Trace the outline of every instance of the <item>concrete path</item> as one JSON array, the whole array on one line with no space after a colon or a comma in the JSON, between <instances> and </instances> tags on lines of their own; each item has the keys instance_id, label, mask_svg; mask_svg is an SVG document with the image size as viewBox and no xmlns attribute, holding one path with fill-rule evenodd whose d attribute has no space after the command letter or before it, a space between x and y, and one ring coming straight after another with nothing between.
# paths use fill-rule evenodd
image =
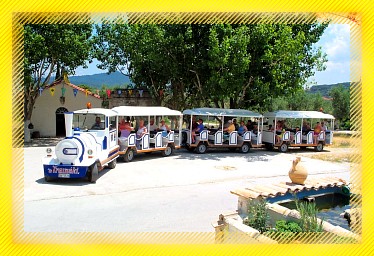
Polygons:
<instances>
[{"instance_id":1,"label":"concrete path","mask_svg":"<svg viewBox=\"0 0 374 256\"><path fill-rule=\"evenodd\" d=\"M300 151L295 150L285 154L256 149L247 154L233 153L223 150L200 155L182 150L177 151L175 155L165 158L158 153L137 156L132 163L118 163L116 168L112 170L106 169L102 171L96 185L84 180L60 180L49 183L44 182L41 159L44 155L46 147L25 147L24 152L24 231L41 231L74 232L79 231L98 232L214 232L211 222L218 220L218 215L226 211L233 211L237 209L237 197L229 193L232 189L251 186L251 184L266 184L289 180L288 175L292 160ZM350 163L334 163L302 157L303 164L308 168L309 176L318 177L335 176L349 181L350 175ZM306 150L301 152L305 156L319 154L311 150Z\"/></svg>"}]
</instances>

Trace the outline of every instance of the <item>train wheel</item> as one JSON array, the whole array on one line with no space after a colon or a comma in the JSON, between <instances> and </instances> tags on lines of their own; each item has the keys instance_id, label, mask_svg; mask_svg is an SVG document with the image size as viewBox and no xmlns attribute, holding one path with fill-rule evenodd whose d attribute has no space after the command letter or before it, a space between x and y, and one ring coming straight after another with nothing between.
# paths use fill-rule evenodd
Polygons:
<instances>
[{"instance_id":1,"label":"train wheel","mask_svg":"<svg viewBox=\"0 0 374 256\"><path fill-rule=\"evenodd\" d=\"M319 144L315 147L315 151L320 152L323 150L323 143L317 143Z\"/></svg>"},{"instance_id":2,"label":"train wheel","mask_svg":"<svg viewBox=\"0 0 374 256\"><path fill-rule=\"evenodd\" d=\"M284 143L278 148L280 152L284 153L288 151L288 145L285 143Z\"/></svg>"},{"instance_id":3,"label":"train wheel","mask_svg":"<svg viewBox=\"0 0 374 256\"><path fill-rule=\"evenodd\" d=\"M162 152L162 156L166 157L172 155L174 151L174 148L172 146L168 145L167 145L166 149L163 151Z\"/></svg>"},{"instance_id":4,"label":"train wheel","mask_svg":"<svg viewBox=\"0 0 374 256\"><path fill-rule=\"evenodd\" d=\"M204 143L200 143L196 149L197 153L202 154L206 153L207 149L207 147Z\"/></svg>"},{"instance_id":5,"label":"train wheel","mask_svg":"<svg viewBox=\"0 0 374 256\"><path fill-rule=\"evenodd\" d=\"M248 153L250 149L250 147L248 143L243 143L243 144L240 148L240 152L243 153Z\"/></svg>"},{"instance_id":6,"label":"train wheel","mask_svg":"<svg viewBox=\"0 0 374 256\"><path fill-rule=\"evenodd\" d=\"M108 166L110 169L114 169L116 166L117 161L115 158L114 160L109 163L108 162Z\"/></svg>"},{"instance_id":7,"label":"train wheel","mask_svg":"<svg viewBox=\"0 0 374 256\"><path fill-rule=\"evenodd\" d=\"M91 183L95 183L98 178L99 174L98 173L98 167L96 161L92 166L91 164L90 170L88 174L88 178Z\"/></svg>"},{"instance_id":8,"label":"train wheel","mask_svg":"<svg viewBox=\"0 0 374 256\"><path fill-rule=\"evenodd\" d=\"M130 149L129 148L125 154L124 154L123 158L125 162L131 162L133 160L134 156L134 150Z\"/></svg>"}]
</instances>

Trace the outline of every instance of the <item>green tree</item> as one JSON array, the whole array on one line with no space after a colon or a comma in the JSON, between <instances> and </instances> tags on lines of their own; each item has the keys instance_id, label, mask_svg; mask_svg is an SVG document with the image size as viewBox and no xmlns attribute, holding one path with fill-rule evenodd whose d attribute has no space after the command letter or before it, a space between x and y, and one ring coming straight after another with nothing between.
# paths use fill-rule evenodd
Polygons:
<instances>
[{"instance_id":1,"label":"green tree","mask_svg":"<svg viewBox=\"0 0 374 256\"><path fill-rule=\"evenodd\" d=\"M316 111L320 111L322 107L323 112L328 113L332 113L332 108L331 101L323 98L321 94L319 93L314 94L306 92L305 90L300 90L288 96L281 96L274 99L271 106L269 110L273 111L280 110L297 110Z\"/></svg>"},{"instance_id":2,"label":"green tree","mask_svg":"<svg viewBox=\"0 0 374 256\"><path fill-rule=\"evenodd\" d=\"M343 85L339 85L334 87L330 90L329 94L332 98L332 100L333 114L338 121L340 127L348 129L350 128L349 122L350 118L350 93L348 89L344 89Z\"/></svg>"},{"instance_id":3,"label":"green tree","mask_svg":"<svg viewBox=\"0 0 374 256\"><path fill-rule=\"evenodd\" d=\"M74 74L74 70L79 66L85 66L90 55L91 45L89 39L92 32L92 25L86 25L52 24L31 24L24 26L24 110L25 132L25 141L30 140L30 135L27 131L27 127L30 122L35 102L39 94L39 90L45 88L50 82L52 75L56 73L56 78L69 74Z\"/></svg>"},{"instance_id":4,"label":"green tree","mask_svg":"<svg viewBox=\"0 0 374 256\"><path fill-rule=\"evenodd\" d=\"M110 72L117 70L125 70L135 84L148 87L159 104L172 104L176 108L183 109L188 107L205 106L240 108L252 108L260 110L268 109L274 97L281 95L290 95L299 90L309 77L314 74L314 70L323 70L326 59L324 54L313 46L319 39L327 25L318 23L298 25L274 24L241 25L219 24L202 24L158 25L151 24L137 25L116 24L104 23L96 27L97 35L95 42L96 58L102 62L101 68L106 69Z\"/></svg>"}]
</instances>

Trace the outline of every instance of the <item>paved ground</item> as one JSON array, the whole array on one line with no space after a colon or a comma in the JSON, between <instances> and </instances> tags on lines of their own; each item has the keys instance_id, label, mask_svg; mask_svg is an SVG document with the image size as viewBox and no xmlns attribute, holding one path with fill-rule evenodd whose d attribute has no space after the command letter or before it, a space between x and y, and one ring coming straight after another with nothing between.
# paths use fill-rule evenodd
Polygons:
<instances>
[{"instance_id":1,"label":"paved ground","mask_svg":"<svg viewBox=\"0 0 374 256\"><path fill-rule=\"evenodd\" d=\"M169 232L214 232L210 222L217 220L220 213L237 210L237 197L231 194L230 190L241 187L248 187L252 184L271 183L282 181L289 181L288 171L295 156L301 153L304 165L308 167L309 175L314 177L333 176L348 180L350 176L350 163L334 163L309 158L308 155L318 154L311 150L295 150L285 154L257 149L253 149L249 154L231 153L226 150L216 151L201 155L180 150L173 156L164 158L158 153L137 156L132 163L118 163L116 168L112 170L106 169L102 171L96 185L82 180L61 180L50 183L44 182L41 160L49 143L54 144L56 140L43 139L24 146L24 230L38 232L45 231L68 232L85 231L98 232ZM334 151L328 147L326 151Z\"/></svg>"}]
</instances>

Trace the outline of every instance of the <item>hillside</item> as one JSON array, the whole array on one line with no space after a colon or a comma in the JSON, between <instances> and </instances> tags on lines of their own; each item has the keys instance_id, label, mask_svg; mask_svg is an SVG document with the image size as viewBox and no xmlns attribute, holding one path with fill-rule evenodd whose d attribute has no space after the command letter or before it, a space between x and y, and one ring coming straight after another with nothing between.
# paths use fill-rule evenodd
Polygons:
<instances>
[{"instance_id":1,"label":"hillside","mask_svg":"<svg viewBox=\"0 0 374 256\"><path fill-rule=\"evenodd\" d=\"M316 85L311 87L308 91L310 93L320 93L322 96L329 97L329 92L331 89L332 88L341 84L344 88L349 89L350 85L350 82L346 82L342 83L335 84L323 85Z\"/></svg>"},{"instance_id":2,"label":"hillside","mask_svg":"<svg viewBox=\"0 0 374 256\"><path fill-rule=\"evenodd\" d=\"M122 86L126 84L130 84L131 83L129 77L123 75L119 72L109 74L105 73L91 75L77 76L73 76L69 77L69 79L71 83L79 86L80 85L86 85L94 88L101 89L104 84L107 87Z\"/></svg>"},{"instance_id":3,"label":"hillside","mask_svg":"<svg viewBox=\"0 0 374 256\"><path fill-rule=\"evenodd\" d=\"M69 77L70 82L76 85L86 85L94 88L101 89L104 84L107 87L123 86L131 83L129 77L123 75L119 72L109 74L105 73L91 75L77 76L73 76ZM310 93L319 93L323 96L328 97L329 92L332 87L342 84L344 88L349 88L351 82L343 82L345 83L322 85L316 85L311 87L308 91Z\"/></svg>"}]
</instances>

